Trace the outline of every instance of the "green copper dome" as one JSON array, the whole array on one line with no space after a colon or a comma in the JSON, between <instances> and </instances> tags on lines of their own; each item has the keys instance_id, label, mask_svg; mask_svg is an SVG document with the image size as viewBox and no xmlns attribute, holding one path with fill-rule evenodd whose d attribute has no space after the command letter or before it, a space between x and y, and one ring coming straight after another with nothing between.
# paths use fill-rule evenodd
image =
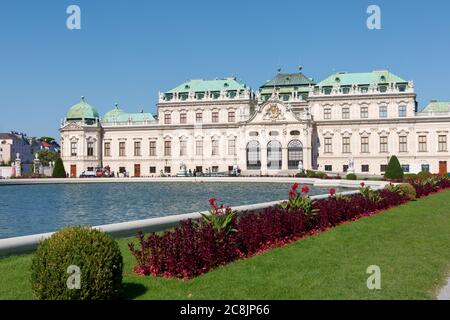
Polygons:
<instances>
[{"instance_id":1,"label":"green copper dome","mask_svg":"<svg viewBox=\"0 0 450 320\"><path fill-rule=\"evenodd\" d=\"M82 97L80 102L70 108L67 114L67 119L73 119L71 120L80 119L95 119L99 118L99 114L95 108L90 105L86 102L84 97Z\"/></svg>"},{"instance_id":2,"label":"green copper dome","mask_svg":"<svg viewBox=\"0 0 450 320\"><path fill-rule=\"evenodd\" d=\"M125 113L122 109L119 108L117 104L116 104L114 109L111 110L104 115L103 120L103 121L107 122L111 122L116 120L122 115Z\"/></svg>"}]
</instances>

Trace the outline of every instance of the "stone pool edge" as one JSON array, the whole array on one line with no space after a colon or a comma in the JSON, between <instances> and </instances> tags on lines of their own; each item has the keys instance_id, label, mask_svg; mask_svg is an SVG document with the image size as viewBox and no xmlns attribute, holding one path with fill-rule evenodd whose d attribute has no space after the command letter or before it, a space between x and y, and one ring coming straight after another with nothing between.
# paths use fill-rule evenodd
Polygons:
<instances>
[{"instance_id":1,"label":"stone pool edge","mask_svg":"<svg viewBox=\"0 0 450 320\"><path fill-rule=\"evenodd\" d=\"M135 236L140 231L147 233L162 231L172 227L185 220L201 218L201 212L195 212L186 214L172 215L168 216L103 225L92 227L103 231L115 238L122 238ZM236 180L232 178L203 178L208 182L223 182L231 180L235 182L297 182L303 184L311 184L317 187L336 187L359 188L361 181L338 180L325 180L305 178L247 178L244 180ZM26 253L34 250L38 247L39 242L51 236L54 232L45 233L2 239L0 239L0 256ZM240 216L245 212L255 212L274 205L281 201L268 202L249 205L238 206L232 207ZM363 181L367 186L371 186L375 190L382 189L390 182L378 181ZM353 190L340 193L343 195L351 195L359 192L359 190ZM310 197L313 199L320 199L328 197L328 194L324 194ZM177 180L167 179L162 181L175 181ZM190 178L179 178L185 181Z\"/></svg>"}]
</instances>

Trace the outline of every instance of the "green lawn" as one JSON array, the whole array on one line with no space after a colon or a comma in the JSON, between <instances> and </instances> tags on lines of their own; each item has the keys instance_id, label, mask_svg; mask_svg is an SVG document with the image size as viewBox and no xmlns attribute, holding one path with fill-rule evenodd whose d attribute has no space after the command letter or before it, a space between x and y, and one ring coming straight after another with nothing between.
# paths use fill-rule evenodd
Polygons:
<instances>
[{"instance_id":1,"label":"green lawn","mask_svg":"<svg viewBox=\"0 0 450 320\"><path fill-rule=\"evenodd\" d=\"M125 262L124 281L126 298L147 299L433 299L450 274L450 190L391 210L385 213L340 226L316 236L301 240L290 245L272 250L252 258L235 262L227 266L216 269L203 276L187 281L137 276L130 271L135 262L127 247L128 239L119 240ZM0 259L0 299L32 299L32 294L29 282L29 270L31 255ZM378 265L381 269L382 289L373 291L367 289L366 282L368 275L365 270L371 265Z\"/></svg>"}]
</instances>

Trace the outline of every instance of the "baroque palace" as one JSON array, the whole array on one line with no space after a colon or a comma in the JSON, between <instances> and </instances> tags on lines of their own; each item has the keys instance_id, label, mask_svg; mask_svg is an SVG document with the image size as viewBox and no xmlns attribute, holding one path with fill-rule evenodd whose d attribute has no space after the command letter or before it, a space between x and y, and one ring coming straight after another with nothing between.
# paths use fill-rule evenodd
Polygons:
<instances>
[{"instance_id":1,"label":"baroque palace","mask_svg":"<svg viewBox=\"0 0 450 320\"><path fill-rule=\"evenodd\" d=\"M291 175L305 169L344 173L351 167L357 174L383 174L391 155L397 155L405 172L429 171L435 173L447 173L450 156L448 145L450 126L450 102L433 101L419 113L413 82L405 80L386 70L363 73L335 73L318 83L303 74L300 67L300 72L289 74L279 72L275 77L254 91L234 78L187 81L169 91L158 94L157 115L141 112L127 112L117 105L101 118L95 108L87 103L85 98L69 110L61 125L61 151L66 170L73 178L84 172L106 167L117 173L137 177L144 176L175 175L183 168L192 172L228 173L238 171L244 175Z\"/></svg>"}]
</instances>

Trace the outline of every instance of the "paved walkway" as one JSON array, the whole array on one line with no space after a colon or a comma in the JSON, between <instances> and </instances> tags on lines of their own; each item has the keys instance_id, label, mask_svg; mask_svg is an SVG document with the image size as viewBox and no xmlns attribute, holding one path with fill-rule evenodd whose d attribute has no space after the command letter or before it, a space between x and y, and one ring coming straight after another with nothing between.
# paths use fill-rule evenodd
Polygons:
<instances>
[{"instance_id":1,"label":"paved walkway","mask_svg":"<svg viewBox=\"0 0 450 320\"><path fill-rule=\"evenodd\" d=\"M450 300L450 278L448 278L448 281L446 286L442 289L437 297L438 300Z\"/></svg>"}]
</instances>

